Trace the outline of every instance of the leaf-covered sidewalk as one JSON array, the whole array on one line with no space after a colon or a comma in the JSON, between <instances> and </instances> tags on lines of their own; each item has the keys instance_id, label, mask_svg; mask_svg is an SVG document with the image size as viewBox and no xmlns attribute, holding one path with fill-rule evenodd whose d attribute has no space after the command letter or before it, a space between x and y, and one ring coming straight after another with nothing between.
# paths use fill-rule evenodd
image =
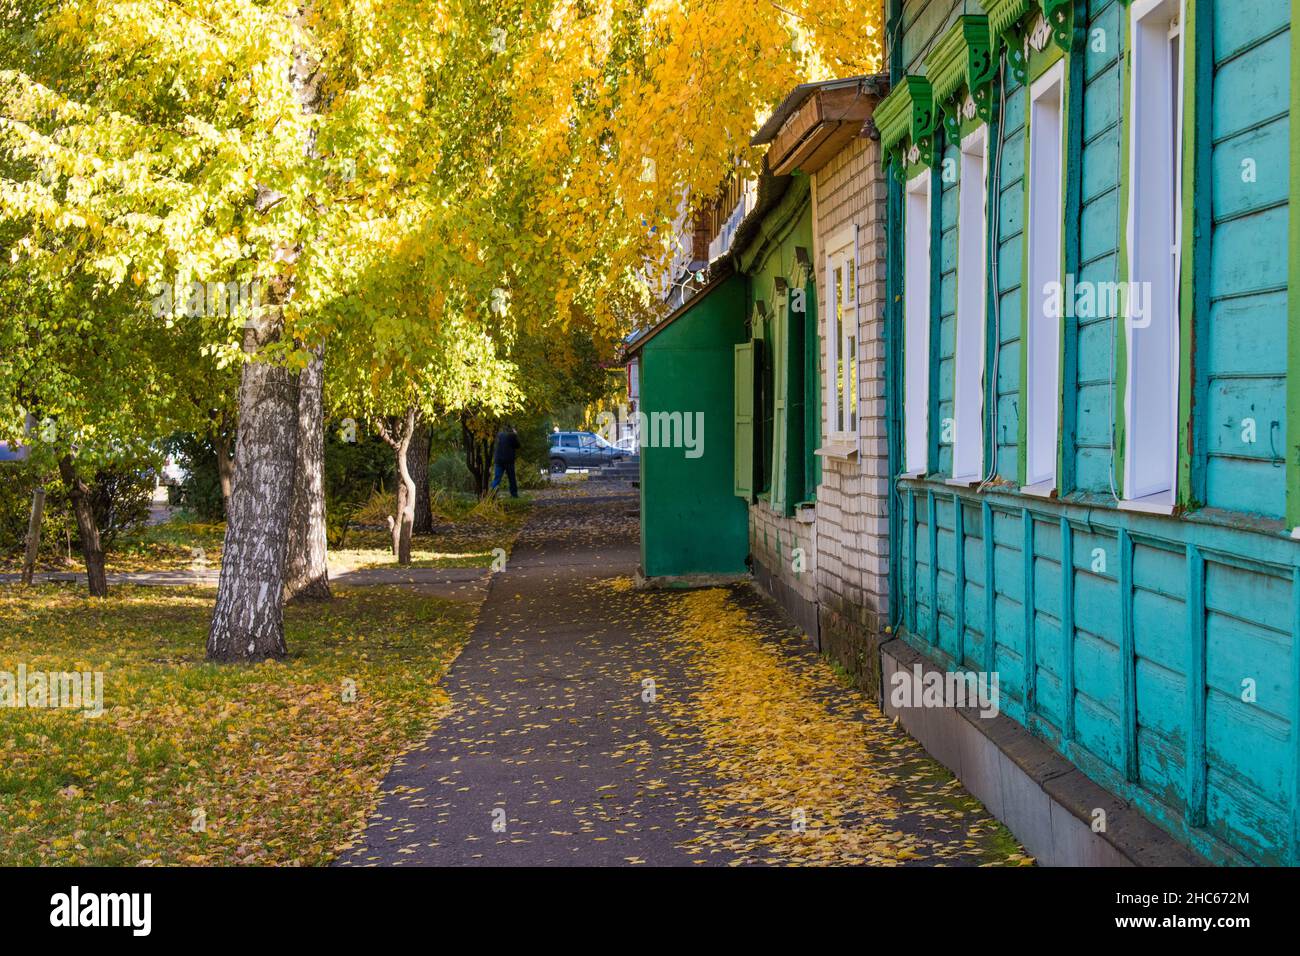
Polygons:
<instances>
[{"instance_id":1,"label":"leaf-covered sidewalk","mask_svg":"<svg viewBox=\"0 0 1300 956\"><path fill-rule=\"evenodd\" d=\"M495 577L475 632L445 681L449 709L430 740L401 759L384 783L384 795L368 827L338 862L346 865L870 864L973 865L1029 863L1011 836L938 765L859 693L845 686L772 606L744 587L690 591L638 591L631 584L638 557L633 496L549 503L535 510L505 571Z\"/></svg>"}]
</instances>

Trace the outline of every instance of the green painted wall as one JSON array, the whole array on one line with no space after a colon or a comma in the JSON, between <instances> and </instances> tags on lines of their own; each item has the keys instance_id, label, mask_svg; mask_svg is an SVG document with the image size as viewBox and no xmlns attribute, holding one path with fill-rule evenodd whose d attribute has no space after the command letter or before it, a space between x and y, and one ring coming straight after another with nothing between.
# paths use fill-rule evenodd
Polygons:
<instances>
[{"instance_id":1,"label":"green painted wall","mask_svg":"<svg viewBox=\"0 0 1300 956\"><path fill-rule=\"evenodd\" d=\"M805 337L808 326L807 314L791 312L788 301L783 307L777 293L778 278L793 288L800 273L796 250L803 249L810 263L813 249L810 182L807 176L796 172L780 202L769 212L752 242L736 253L748 280L747 315L753 315L757 302L763 302L767 319L752 331L755 338L763 340L764 367L771 365L779 348L785 349L781 364L787 373L784 384L771 378L767 384L773 393L784 390L787 411L784 438L774 437L772 410L766 408L763 439L755 444L765 456L761 473L771 477L784 469L786 486L775 502L783 513L792 514L794 505L811 497L816 489L806 487L810 441L815 443L818 436L806 437L806 406L821 407L815 379L808 381ZM808 310L816 308L811 282L804 288ZM757 487L771 496L771 478ZM821 346L814 341L813 350Z\"/></svg>"},{"instance_id":2,"label":"green painted wall","mask_svg":"<svg viewBox=\"0 0 1300 956\"><path fill-rule=\"evenodd\" d=\"M703 448L700 457L688 458L683 447L644 447L641 452L641 516L642 569L646 577L745 573L748 550L747 504L734 494L733 406L734 402L734 345L746 341L746 284L743 276L734 275L698 299L697 304L645 344L640 354L641 408L653 428L654 413L703 414Z\"/></svg>"}]
</instances>

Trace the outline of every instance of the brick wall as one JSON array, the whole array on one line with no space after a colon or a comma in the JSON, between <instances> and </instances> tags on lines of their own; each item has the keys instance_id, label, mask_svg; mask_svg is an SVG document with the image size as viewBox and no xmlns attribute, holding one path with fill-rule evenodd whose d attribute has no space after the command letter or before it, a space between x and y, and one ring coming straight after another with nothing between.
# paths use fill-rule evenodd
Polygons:
<instances>
[{"instance_id":1,"label":"brick wall","mask_svg":"<svg viewBox=\"0 0 1300 956\"><path fill-rule=\"evenodd\" d=\"M814 175L818 289L821 344L822 420L825 434L828 375L824 345L827 312L825 251L834 234L855 223L859 228L858 259L858 373L859 391L858 454L848 458L822 457L822 483L817 490L814 578L821 647L835 657L863 687L878 696L880 690L879 647L889 620L888 568L889 556L888 504L889 482L884 393L884 323L886 259L884 229L886 189L878 141L858 137Z\"/></svg>"},{"instance_id":2,"label":"brick wall","mask_svg":"<svg viewBox=\"0 0 1300 956\"><path fill-rule=\"evenodd\" d=\"M815 579L816 556L814 526L809 513L806 521L776 513L762 500L751 505L749 509L750 554L753 560L755 576L761 586L779 602L816 644L818 632L817 594Z\"/></svg>"}]
</instances>

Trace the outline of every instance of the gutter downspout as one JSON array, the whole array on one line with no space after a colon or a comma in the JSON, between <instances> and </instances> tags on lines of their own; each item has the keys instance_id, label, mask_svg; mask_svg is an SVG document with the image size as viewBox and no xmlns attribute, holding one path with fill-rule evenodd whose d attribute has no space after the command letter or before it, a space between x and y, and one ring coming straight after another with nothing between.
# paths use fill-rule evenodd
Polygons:
<instances>
[{"instance_id":1,"label":"gutter downspout","mask_svg":"<svg viewBox=\"0 0 1300 956\"><path fill-rule=\"evenodd\" d=\"M884 321L885 367L884 395L885 399L889 481L888 502L889 552L888 593L889 618L891 635L897 633L901 619L901 559L902 517L897 485L902 459L902 421L899 391L900 378L899 321L902 286L900 238L898 226L902 216L902 185L892 169L888 171L886 222L886 296ZM902 0L887 0L886 34L884 48L891 89L899 83L903 75L902 60Z\"/></svg>"}]
</instances>

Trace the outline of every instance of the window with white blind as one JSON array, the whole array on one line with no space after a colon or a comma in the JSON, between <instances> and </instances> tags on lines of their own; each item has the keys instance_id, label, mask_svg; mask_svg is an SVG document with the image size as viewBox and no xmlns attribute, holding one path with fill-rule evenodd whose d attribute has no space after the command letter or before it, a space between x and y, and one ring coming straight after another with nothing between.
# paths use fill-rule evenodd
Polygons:
<instances>
[{"instance_id":1,"label":"window with white blind","mask_svg":"<svg viewBox=\"0 0 1300 956\"><path fill-rule=\"evenodd\" d=\"M1132 506L1169 510L1174 502L1177 454L1181 176L1182 0L1135 0L1131 8L1132 64L1129 151L1130 201L1127 229L1130 280L1125 329L1128 362L1125 398L1124 500Z\"/></svg>"},{"instance_id":2,"label":"window with white blind","mask_svg":"<svg viewBox=\"0 0 1300 956\"><path fill-rule=\"evenodd\" d=\"M1061 320L1056 302L1061 285L1063 216L1063 117L1064 63L1059 61L1031 86L1029 128L1030 149L1028 195L1028 319L1026 331L1026 490L1047 494L1056 488L1060 377L1060 342Z\"/></svg>"},{"instance_id":3,"label":"window with white blind","mask_svg":"<svg viewBox=\"0 0 1300 956\"><path fill-rule=\"evenodd\" d=\"M931 277L931 200L930 171L926 170L907 183L905 208L904 319L904 471L912 475L927 474L929 466L929 400Z\"/></svg>"},{"instance_id":4,"label":"window with white blind","mask_svg":"<svg viewBox=\"0 0 1300 956\"><path fill-rule=\"evenodd\" d=\"M987 289L986 219L987 127L981 126L964 138L961 144L959 191L956 336L955 348L954 415L952 475L954 481L973 482L982 477L983 465L984 368Z\"/></svg>"},{"instance_id":5,"label":"window with white blind","mask_svg":"<svg viewBox=\"0 0 1300 956\"><path fill-rule=\"evenodd\" d=\"M856 446L858 430L858 319L857 226L852 226L835 235L828 247L826 259L826 278L827 326L826 330L827 436L830 443Z\"/></svg>"}]
</instances>

